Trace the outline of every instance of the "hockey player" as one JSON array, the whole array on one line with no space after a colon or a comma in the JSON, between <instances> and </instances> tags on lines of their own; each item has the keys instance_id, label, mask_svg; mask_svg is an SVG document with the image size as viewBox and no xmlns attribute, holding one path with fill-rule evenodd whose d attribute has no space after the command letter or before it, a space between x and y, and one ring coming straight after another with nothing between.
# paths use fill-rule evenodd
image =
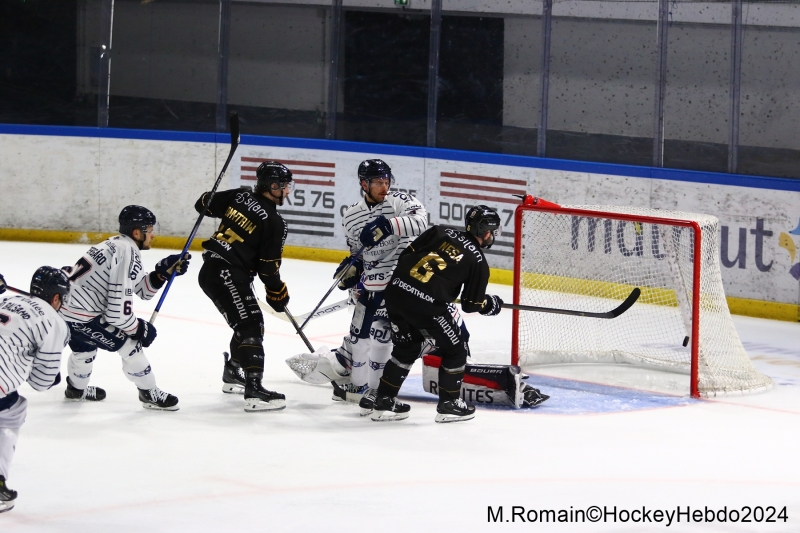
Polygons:
<instances>
[{"instance_id":1,"label":"hockey player","mask_svg":"<svg viewBox=\"0 0 800 533\"><path fill-rule=\"evenodd\" d=\"M436 422L449 422L473 419L475 407L466 403L459 397L468 353L460 329L447 309L447 304L454 302L461 292L461 308L466 313L475 312L489 316L498 315L503 302L500 297L485 294L489 276L489 267L481 249L490 247L500 226L500 219L495 210L483 205L471 207L465 218L466 232L434 225L407 247L401 256L386 292L386 304L392 327L392 341L394 345L391 360L387 363L380 381L371 419L375 421L400 420L407 418L411 407L397 401L396 397L415 360L420 356L427 337L433 340L442 357L438 382L439 402L437 408Z\"/></svg>"},{"instance_id":2,"label":"hockey player","mask_svg":"<svg viewBox=\"0 0 800 533\"><path fill-rule=\"evenodd\" d=\"M343 268L348 268L340 284L340 288L347 289L355 287L356 302L349 333L337 350L332 365L340 375L349 375L349 383L344 379L334 380L334 399L359 402L363 416L371 413L374 396L383 368L391 356L391 328L383 301L383 294L400 255L413 240L427 229L427 213L423 205L414 197L404 192L388 192L395 179L388 164L378 158L362 161L358 168L358 177L364 198L346 209L342 221L351 256L340 263L334 276L338 276ZM360 249L362 254L351 266L347 267ZM338 382L346 382L338 387Z\"/></svg>"},{"instance_id":3,"label":"hockey player","mask_svg":"<svg viewBox=\"0 0 800 533\"><path fill-rule=\"evenodd\" d=\"M62 352L70 337L69 328L56 311L68 300L70 285L66 273L56 268L43 266L34 273L30 287L30 296L2 294L5 289L5 282L0 275L0 513L14 508L17 492L8 488L6 484L20 429L26 419L27 401L17 390L25 381L36 391L46 390L60 382L59 370Z\"/></svg>"},{"instance_id":4,"label":"hockey player","mask_svg":"<svg viewBox=\"0 0 800 533\"><path fill-rule=\"evenodd\" d=\"M73 297L59 310L72 332L65 398L71 401L102 401L107 395L102 388L88 385L98 349L118 352L122 359L122 366L125 377L136 385L141 403L146 409L174 411L179 409L177 397L158 388L149 362L142 348L150 347L156 336L156 327L143 319L137 318L132 309L134 294L144 300L151 300L175 270L177 275L184 275L189 265L189 254L180 262L180 254L169 255L158 263L153 272L144 272L139 250L149 250L158 220L150 210L140 206L131 205L122 209L119 216L119 234L90 248L73 267L64 267L69 271Z\"/></svg>"},{"instance_id":5,"label":"hockey player","mask_svg":"<svg viewBox=\"0 0 800 533\"><path fill-rule=\"evenodd\" d=\"M244 393L245 411L249 412L281 409L285 408L285 395L262 388L262 382L264 368L263 317L251 284L257 274L265 286L268 304L277 312L283 312L289 301L288 290L280 275L281 256L288 229L286 224L277 210L291 190L292 174L284 165L274 161L267 161L258 166L255 190L235 189L216 193L209 201L210 193L203 193L194 206L199 213L206 207L208 216L221 219L219 227L210 240L204 242L203 265L199 275L200 286L224 317L233 332L230 344L230 359L226 358L223 374L223 393Z\"/></svg>"}]
</instances>

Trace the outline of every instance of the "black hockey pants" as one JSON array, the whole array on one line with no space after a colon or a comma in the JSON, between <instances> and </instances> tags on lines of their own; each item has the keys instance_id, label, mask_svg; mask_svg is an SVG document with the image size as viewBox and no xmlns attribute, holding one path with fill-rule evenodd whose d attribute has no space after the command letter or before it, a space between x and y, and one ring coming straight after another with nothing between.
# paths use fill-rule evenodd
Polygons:
<instances>
[{"instance_id":1,"label":"black hockey pants","mask_svg":"<svg viewBox=\"0 0 800 533\"><path fill-rule=\"evenodd\" d=\"M210 252L204 252L204 262L198 277L199 284L204 292L212 301L234 332L230 342L230 351L232 359L238 362L245 371L263 371L264 365L263 332L263 316L252 287L252 278L245 268L232 265Z\"/></svg>"},{"instance_id":2,"label":"black hockey pants","mask_svg":"<svg viewBox=\"0 0 800 533\"><path fill-rule=\"evenodd\" d=\"M396 397L413 364L421 356L426 339L433 342L442 358L442 363L439 369L439 402L459 398L468 352L461 330L450 313L446 311L440 315L432 315L420 314L413 304L402 298L386 298L386 305L392 328L392 358L385 367L377 394Z\"/></svg>"}]
</instances>

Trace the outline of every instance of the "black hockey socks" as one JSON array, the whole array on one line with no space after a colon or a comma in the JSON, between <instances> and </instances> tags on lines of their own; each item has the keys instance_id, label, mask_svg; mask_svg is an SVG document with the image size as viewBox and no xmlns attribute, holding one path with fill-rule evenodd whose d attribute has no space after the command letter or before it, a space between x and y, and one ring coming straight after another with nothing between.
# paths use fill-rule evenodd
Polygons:
<instances>
[{"instance_id":1,"label":"black hockey socks","mask_svg":"<svg viewBox=\"0 0 800 533\"><path fill-rule=\"evenodd\" d=\"M439 385L439 401L440 403L458 399L460 396L465 367L463 366L456 369L447 369L443 364L439 369L438 377Z\"/></svg>"},{"instance_id":2,"label":"black hockey socks","mask_svg":"<svg viewBox=\"0 0 800 533\"><path fill-rule=\"evenodd\" d=\"M407 369L400 366L393 359L386 363L378 388L377 396L388 396L392 398L397 396L402 385L410 370L410 365Z\"/></svg>"}]
</instances>

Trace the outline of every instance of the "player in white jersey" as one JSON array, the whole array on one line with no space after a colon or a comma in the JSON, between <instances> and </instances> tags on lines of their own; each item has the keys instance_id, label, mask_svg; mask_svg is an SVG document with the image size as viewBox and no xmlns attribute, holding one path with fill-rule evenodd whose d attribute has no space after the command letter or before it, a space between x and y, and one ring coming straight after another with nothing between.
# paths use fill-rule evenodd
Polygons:
<instances>
[{"instance_id":1,"label":"player in white jersey","mask_svg":"<svg viewBox=\"0 0 800 533\"><path fill-rule=\"evenodd\" d=\"M348 269L339 285L340 289L350 289L356 304L350 327L350 333L339 348L332 353L322 355L327 361L321 361L328 368L328 361L339 377L334 382L334 400L360 401L370 389L376 389L384 366L391 356L391 328L383 302L383 292L390 279L400 253L419 235L427 229L427 213L423 205L411 195L399 192L388 192L394 181L390 166L380 159L362 161L358 169L358 178L364 195L362 199L345 210L342 222L351 256L340 263L334 278L344 269ZM301 359L309 355L302 354L295 357ZM360 257L353 259L361 251Z\"/></svg>"},{"instance_id":2,"label":"player in white jersey","mask_svg":"<svg viewBox=\"0 0 800 533\"><path fill-rule=\"evenodd\" d=\"M65 272L51 267L41 267L35 273L30 284L30 295L12 295L5 291L5 282L0 274L0 513L14 508L17 492L6 486L11 461L14 454L20 429L26 419L27 401L17 390L25 381L38 392L48 389L60 382L59 370L62 351L70 338L69 328L57 312L62 303L68 301L70 283Z\"/></svg>"},{"instance_id":3,"label":"player in white jersey","mask_svg":"<svg viewBox=\"0 0 800 533\"><path fill-rule=\"evenodd\" d=\"M149 362L142 349L150 346L156 336L155 326L133 314L133 294L146 301L154 297L175 269L178 276L187 272L189 255L182 262L178 253L160 260L153 272L144 272L139 251L149 249L157 222L154 214L142 206L126 206L119 215L120 234L90 248L69 271L72 284L72 298L60 311L72 331L70 346L72 352L68 360L66 399L73 401L101 401L107 396L103 389L88 385L98 348L118 352L122 359L122 366L125 376L137 386L143 407L158 410L178 410L178 398L159 389Z\"/></svg>"}]
</instances>

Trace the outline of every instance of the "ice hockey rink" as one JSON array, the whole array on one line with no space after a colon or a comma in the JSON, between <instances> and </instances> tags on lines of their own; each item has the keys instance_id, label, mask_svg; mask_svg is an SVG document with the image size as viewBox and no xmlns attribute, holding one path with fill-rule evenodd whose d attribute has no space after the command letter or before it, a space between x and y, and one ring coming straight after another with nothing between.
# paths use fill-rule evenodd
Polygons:
<instances>
[{"instance_id":1,"label":"ice hockey rink","mask_svg":"<svg viewBox=\"0 0 800 533\"><path fill-rule=\"evenodd\" d=\"M160 387L180 398L179 412L155 412L142 409L133 384L124 379L117 354L100 351L91 383L107 389L108 399L98 404L64 402L63 384L39 394L26 385L19 391L29 400L28 418L21 433L8 485L20 493L14 510L0 515L2 533L102 531L117 532L499 531L647 531L800 532L800 324L734 316L735 325L755 366L775 381L773 390L764 394L701 400L544 376L531 369L530 383L552 397L533 411L479 407L475 420L456 424L434 424L435 399L422 391L419 367L415 367L400 395L413 406L409 420L380 424L359 416L357 406L331 402L329 387L301 383L283 362L287 357L307 350L288 322L266 315L266 364L264 386L287 395L287 409L276 412L244 413L242 397L221 393L222 354L230 338L229 328L195 282L202 261L196 253L189 273L175 281L157 320L158 338L147 351ZM11 285L26 289L33 271L40 265L72 265L88 246L0 242L0 271ZM309 312L330 285L334 264L286 259L282 268L294 315ZM474 360L507 364L510 356L511 312L494 317L466 315ZM311 322L306 331L315 348L338 346L349 325L347 310ZM574 512L596 506L619 514L581 523L526 522L544 510ZM686 509L747 512L751 508L750 523L687 523ZM145 267L150 269L166 252L158 249L143 252ZM511 286L490 285L489 291L511 301ZM139 317L148 318L155 300L134 307ZM490 521L489 508L503 510L502 522ZM652 522L633 522L646 509ZM342 300L344 293L337 290L328 301ZM655 520L657 510L664 511L661 523ZM775 522L766 523L772 506ZM777 516L785 506L785 521Z\"/></svg>"}]
</instances>

